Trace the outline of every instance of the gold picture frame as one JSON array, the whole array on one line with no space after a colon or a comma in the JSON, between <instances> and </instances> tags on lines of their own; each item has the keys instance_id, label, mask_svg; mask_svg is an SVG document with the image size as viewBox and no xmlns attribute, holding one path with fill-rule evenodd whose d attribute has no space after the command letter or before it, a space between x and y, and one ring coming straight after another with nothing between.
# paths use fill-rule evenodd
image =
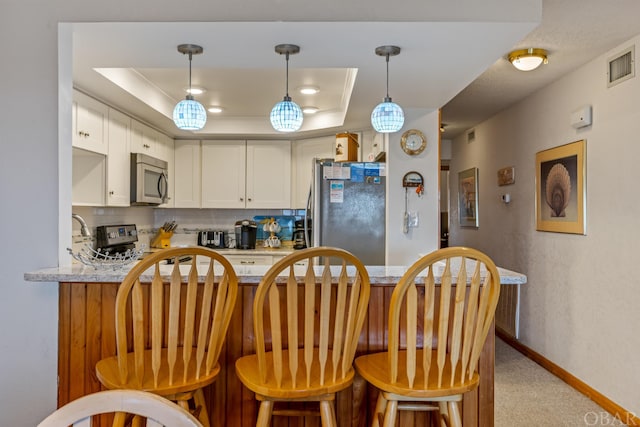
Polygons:
<instances>
[{"instance_id":1,"label":"gold picture frame","mask_svg":"<svg viewBox=\"0 0 640 427\"><path fill-rule=\"evenodd\" d=\"M536 195L535 199L536 211L536 230L563 233L586 234L586 140L580 140L536 153Z\"/></svg>"},{"instance_id":2,"label":"gold picture frame","mask_svg":"<svg viewBox=\"0 0 640 427\"><path fill-rule=\"evenodd\" d=\"M460 172L458 174L458 208L459 222L461 227L470 227L479 228L478 208L478 168L474 167Z\"/></svg>"}]
</instances>

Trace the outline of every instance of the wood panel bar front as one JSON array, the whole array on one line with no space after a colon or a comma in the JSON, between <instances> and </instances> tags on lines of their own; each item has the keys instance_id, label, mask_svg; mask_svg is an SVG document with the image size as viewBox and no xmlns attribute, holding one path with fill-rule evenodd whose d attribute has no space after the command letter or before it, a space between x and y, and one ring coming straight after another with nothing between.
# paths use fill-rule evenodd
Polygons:
<instances>
[{"instance_id":1,"label":"wood panel bar front","mask_svg":"<svg viewBox=\"0 0 640 427\"><path fill-rule=\"evenodd\" d=\"M115 354L114 306L118 283L60 283L59 294L59 314L58 407L81 396L98 391L102 387L95 376L95 364L102 358ZM235 373L234 363L240 356L254 353L254 337L252 321L252 306L257 284L241 284L235 308L220 361L221 373L216 382L204 390L212 426L245 427L255 426L257 406L253 393L243 387ZM494 420L494 354L495 336L492 328L485 344L479 363L480 385L476 391L465 394L463 401L463 422L465 427L492 427ZM358 347L358 354L377 352L385 350L387 341L387 314L393 285L374 285L371 289L368 313ZM365 426L370 424L378 390L357 377L353 387L340 393L335 400L338 426ZM305 418L285 417L274 417L273 427L320 426L319 418L310 416ZM399 425L405 427L429 425L429 414L402 412Z\"/></svg>"}]
</instances>

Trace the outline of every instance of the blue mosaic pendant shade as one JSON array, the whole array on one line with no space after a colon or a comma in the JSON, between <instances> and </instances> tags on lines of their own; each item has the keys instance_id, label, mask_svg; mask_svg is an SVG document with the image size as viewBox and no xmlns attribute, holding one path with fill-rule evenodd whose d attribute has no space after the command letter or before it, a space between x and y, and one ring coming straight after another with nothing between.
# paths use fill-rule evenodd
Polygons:
<instances>
[{"instance_id":1,"label":"blue mosaic pendant shade","mask_svg":"<svg viewBox=\"0 0 640 427\"><path fill-rule=\"evenodd\" d=\"M371 122L373 127L377 132L386 133L396 132L400 130L404 123L404 113L401 107L397 103L392 102L390 98L385 98L384 102L377 105L372 112L371 117Z\"/></svg>"},{"instance_id":2,"label":"blue mosaic pendant shade","mask_svg":"<svg viewBox=\"0 0 640 427\"><path fill-rule=\"evenodd\" d=\"M203 128L206 123L207 117L206 111L202 104L194 100L192 96L188 95L186 99L179 102L174 109L173 114L173 121L179 129L186 130L199 130Z\"/></svg>"},{"instance_id":3,"label":"blue mosaic pendant shade","mask_svg":"<svg viewBox=\"0 0 640 427\"><path fill-rule=\"evenodd\" d=\"M300 129L303 121L303 113L300 107L287 96L285 96L284 100L276 104L273 108L270 114L270 120L274 129L281 132L294 132Z\"/></svg>"}]
</instances>

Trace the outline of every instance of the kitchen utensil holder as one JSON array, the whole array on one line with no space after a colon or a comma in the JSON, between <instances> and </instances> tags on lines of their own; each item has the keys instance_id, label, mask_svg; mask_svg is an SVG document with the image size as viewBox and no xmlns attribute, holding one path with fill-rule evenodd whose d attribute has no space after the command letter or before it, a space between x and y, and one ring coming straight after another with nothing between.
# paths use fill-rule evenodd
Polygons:
<instances>
[{"instance_id":1,"label":"kitchen utensil holder","mask_svg":"<svg viewBox=\"0 0 640 427\"><path fill-rule=\"evenodd\" d=\"M173 231L166 232L161 226L158 230L156 235L153 239L150 244L151 248L157 248L161 249L168 248L172 245L171 244L170 240L173 235Z\"/></svg>"}]
</instances>

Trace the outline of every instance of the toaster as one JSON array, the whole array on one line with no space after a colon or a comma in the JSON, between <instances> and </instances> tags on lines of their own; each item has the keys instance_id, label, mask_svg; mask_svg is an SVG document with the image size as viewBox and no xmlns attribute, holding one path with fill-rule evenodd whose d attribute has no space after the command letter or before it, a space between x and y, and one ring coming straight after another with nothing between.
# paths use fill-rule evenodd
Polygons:
<instances>
[{"instance_id":1,"label":"toaster","mask_svg":"<svg viewBox=\"0 0 640 427\"><path fill-rule=\"evenodd\" d=\"M224 231L202 231L198 233L198 245L203 246L214 249L224 248L226 247L225 240L226 236Z\"/></svg>"}]
</instances>

